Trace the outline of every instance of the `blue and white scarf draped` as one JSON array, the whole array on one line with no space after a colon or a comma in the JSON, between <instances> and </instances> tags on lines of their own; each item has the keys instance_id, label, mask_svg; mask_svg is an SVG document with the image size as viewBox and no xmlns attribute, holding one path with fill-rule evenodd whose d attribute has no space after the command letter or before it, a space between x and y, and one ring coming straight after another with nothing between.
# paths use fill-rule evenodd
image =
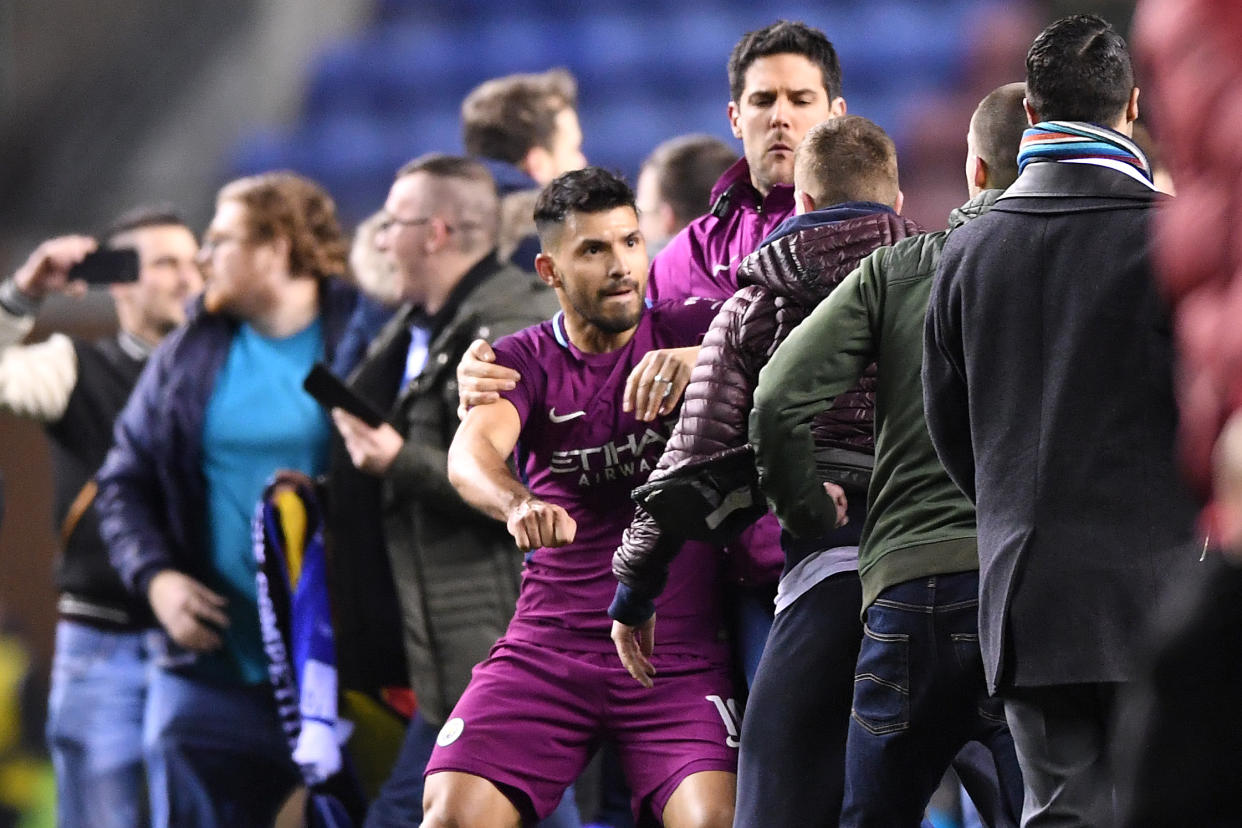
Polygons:
<instances>
[{"instance_id":1,"label":"blue and white scarf draped","mask_svg":"<svg viewBox=\"0 0 1242 828\"><path fill-rule=\"evenodd\" d=\"M1021 143L1018 159L1020 173L1029 164L1036 161L1067 161L1085 163L1103 162L1110 166L1116 165L1124 171L1132 170L1149 184L1153 181L1150 163L1142 151L1133 140L1114 130L1090 123L1073 121L1043 121L1025 130Z\"/></svg>"},{"instance_id":2,"label":"blue and white scarf draped","mask_svg":"<svg viewBox=\"0 0 1242 828\"><path fill-rule=\"evenodd\" d=\"M258 570L256 576L260 619L271 679L282 724L290 744L293 760L298 764L307 784L313 786L327 779L342 768L340 745L350 726L337 718L337 681L334 640L328 595L321 512L308 480L301 482L279 475L269 484L256 508L252 531Z\"/></svg>"}]
</instances>

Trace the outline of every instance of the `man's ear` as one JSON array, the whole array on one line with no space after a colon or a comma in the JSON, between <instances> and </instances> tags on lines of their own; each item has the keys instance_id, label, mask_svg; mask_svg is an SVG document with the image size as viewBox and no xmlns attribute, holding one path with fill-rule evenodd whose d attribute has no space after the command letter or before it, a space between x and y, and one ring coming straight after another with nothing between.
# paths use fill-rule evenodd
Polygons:
<instances>
[{"instance_id":1,"label":"man's ear","mask_svg":"<svg viewBox=\"0 0 1242 828\"><path fill-rule=\"evenodd\" d=\"M847 105L846 100L842 97L837 97L831 101L829 109L829 118L838 118L847 114Z\"/></svg>"},{"instance_id":2,"label":"man's ear","mask_svg":"<svg viewBox=\"0 0 1242 828\"><path fill-rule=\"evenodd\" d=\"M816 203L814 198L808 193L804 191L798 191L797 195L799 200L799 205L802 209L802 213L813 212L816 208Z\"/></svg>"},{"instance_id":3,"label":"man's ear","mask_svg":"<svg viewBox=\"0 0 1242 828\"><path fill-rule=\"evenodd\" d=\"M281 236L277 236L254 247L255 255L265 258L266 262L260 265L261 269L267 269L273 264L288 271L288 275L294 275L290 270L291 264L290 255L292 245L288 238Z\"/></svg>"},{"instance_id":4,"label":"man's ear","mask_svg":"<svg viewBox=\"0 0 1242 828\"><path fill-rule=\"evenodd\" d=\"M666 236L671 237L680 229L677 217L671 205L667 202L661 202L657 209L657 215L661 230Z\"/></svg>"},{"instance_id":5,"label":"man's ear","mask_svg":"<svg viewBox=\"0 0 1242 828\"><path fill-rule=\"evenodd\" d=\"M1128 123L1133 123L1139 119L1139 111L1138 102L1140 91L1138 87L1134 87L1131 92L1126 111L1126 119Z\"/></svg>"},{"instance_id":6,"label":"man's ear","mask_svg":"<svg viewBox=\"0 0 1242 828\"><path fill-rule=\"evenodd\" d=\"M739 140L743 137L739 123L740 112L737 103L731 100L728 104L727 109L727 114L730 124L733 136Z\"/></svg>"},{"instance_id":7,"label":"man's ear","mask_svg":"<svg viewBox=\"0 0 1242 828\"><path fill-rule=\"evenodd\" d=\"M1039 117L1028 101L1024 96L1023 101L1023 107L1029 124L1033 126L1041 121Z\"/></svg>"},{"instance_id":8,"label":"man's ear","mask_svg":"<svg viewBox=\"0 0 1242 828\"><path fill-rule=\"evenodd\" d=\"M432 217L430 225L431 232L426 235L426 247L428 253L434 253L444 249L451 244L451 230L447 222L439 217Z\"/></svg>"},{"instance_id":9,"label":"man's ear","mask_svg":"<svg viewBox=\"0 0 1242 828\"><path fill-rule=\"evenodd\" d=\"M973 184L980 189L988 189L989 171L985 160L975 155L972 177Z\"/></svg>"},{"instance_id":10,"label":"man's ear","mask_svg":"<svg viewBox=\"0 0 1242 828\"><path fill-rule=\"evenodd\" d=\"M894 211L900 216L904 203L904 193L899 189L893 206Z\"/></svg>"},{"instance_id":11,"label":"man's ear","mask_svg":"<svg viewBox=\"0 0 1242 828\"><path fill-rule=\"evenodd\" d=\"M556 271L555 265L550 255L540 252L536 257L534 261L536 273L542 281L550 287L555 289L563 286L562 281Z\"/></svg>"},{"instance_id":12,"label":"man's ear","mask_svg":"<svg viewBox=\"0 0 1242 828\"><path fill-rule=\"evenodd\" d=\"M107 286L110 295L114 303L119 304L123 303L129 300L133 293L135 283L112 283Z\"/></svg>"},{"instance_id":13,"label":"man's ear","mask_svg":"<svg viewBox=\"0 0 1242 828\"><path fill-rule=\"evenodd\" d=\"M551 153L544 147L537 145L531 147L518 166L542 187L555 178L554 171L554 163Z\"/></svg>"}]
</instances>

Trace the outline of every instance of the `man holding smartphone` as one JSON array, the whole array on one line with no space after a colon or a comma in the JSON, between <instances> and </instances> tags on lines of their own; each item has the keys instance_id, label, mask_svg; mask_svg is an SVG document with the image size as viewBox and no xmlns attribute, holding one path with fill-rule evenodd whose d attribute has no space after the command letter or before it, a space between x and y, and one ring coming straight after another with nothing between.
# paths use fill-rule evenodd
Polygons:
<instances>
[{"instance_id":1,"label":"man holding smartphone","mask_svg":"<svg viewBox=\"0 0 1242 828\"><path fill-rule=\"evenodd\" d=\"M103 236L102 248L135 249L138 260L137 282L110 285L119 323L118 335L92 343L57 332L38 344L18 344L29 334L43 297L55 293L79 295L86 290L73 268L101 245L89 236L63 236L43 242L0 290L0 409L44 423L52 446L55 496L54 514L63 547L56 574L59 614L46 735L56 772L60 826L136 826L145 824L146 800L142 745L147 663L144 629L153 623L146 603L129 596L108 561L93 508L94 485L89 482L112 442L112 427L153 347L185 318L184 304L203 284L194 260L198 247L193 234L176 214L147 208L126 214Z\"/></svg>"},{"instance_id":2,"label":"man holding smartphone","mask_svg":"<svg viewBox=\"0 0 1242 828\"><path fill-rule=\"evenodd\" d=\"M439 731L470 679L472 667L484 659L509 622L516 601L522 560L503 523L479 513L466 503L448 481L446 452L457 426L455 367L473 338L506 335L553 316L557 298L537 278L498 256L501 211L494 181L485 165L474 159L434 154L412 160L397 172L386 200L375 244L401 279L403 304L348 380L351 388L389 418L375 427L337 407L332 414L349 458L338 457L332 468L330 506L339 559L350 561L336 584L355 603L376 604L377 585L361 580L355 572L386 555L395 582L409 680L419 704L397 763L368 815L368 827L417 824L422 820L423 771ZM348 606L337 613L354 625L369 608ZM375 640L380 631L369 634L356 627L349 640Z\"/></svg>"}]
</instances>

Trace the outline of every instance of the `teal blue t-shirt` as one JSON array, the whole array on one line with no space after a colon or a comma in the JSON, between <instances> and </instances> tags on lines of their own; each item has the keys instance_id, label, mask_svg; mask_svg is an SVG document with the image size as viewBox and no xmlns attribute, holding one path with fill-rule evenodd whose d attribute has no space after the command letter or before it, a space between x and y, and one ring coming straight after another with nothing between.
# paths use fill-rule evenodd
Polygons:
<instances>
[{"instance_id":1,"label":"teal blue t-shirt","mask_svg":"<svg viewBox=\"0 0 1242 828\"><path fill-rule=\"evenodd\" d=\"M257 607L256 570L250 526L255 508L271 475L279 469L296 469L314 477L326 469L331 426L322 408L302 389L302 381L314 363L324 358L323 330L318 319L302 331L284 339L267 338L245 323L239 326L208 403L203 430L203 469L207 489L208 545L211 555L211 572L205 577L206 585L227 598L230 623L222 650L199 659L194 672L219 680L251 684L267 681L267 670Z\"/></svg>"}]
</instances>

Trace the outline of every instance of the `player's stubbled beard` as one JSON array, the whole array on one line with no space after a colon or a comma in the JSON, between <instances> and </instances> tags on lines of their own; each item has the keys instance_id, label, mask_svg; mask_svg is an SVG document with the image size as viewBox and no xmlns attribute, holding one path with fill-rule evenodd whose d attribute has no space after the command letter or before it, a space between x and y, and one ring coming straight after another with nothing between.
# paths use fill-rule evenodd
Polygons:
<instances>
[{"instance_id":1,"label":"player's stubbled beard","mask_svg":"<svg viewBox=\"0 0 1242 828\"><path fill-rule=\"evenodd\" d=\"M637 325L641 317L644 305L644 292L638 280L631 277L622 277L612 280L587 301L581 301L580 297L571 295L569 299L581 316L598 329L610 334L623 333ZM624 297L630 301L608 301L614 297Z\"/></svg>"}]
</instances>

